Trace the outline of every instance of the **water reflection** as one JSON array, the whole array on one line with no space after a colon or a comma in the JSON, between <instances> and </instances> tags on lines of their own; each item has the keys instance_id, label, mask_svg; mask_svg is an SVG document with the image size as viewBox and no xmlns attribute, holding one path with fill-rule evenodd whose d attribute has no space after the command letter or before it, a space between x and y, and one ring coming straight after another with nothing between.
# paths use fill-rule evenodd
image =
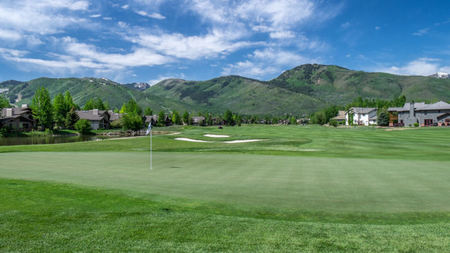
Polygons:
<instances>
[{"instance_id":1,"label":"water reflection","mask_svg":"<svg viewBox=\"0 0 450 253\"><path fill-rule=\"evenodd\" d=\"M14 137L0 138L0 146L15 145L22 145L45 144L49 144L64 143L73 142L88 141L100 139L105 139L105 137L93 136L34 136L32 137Z\"/></svg>"}]
</instances>

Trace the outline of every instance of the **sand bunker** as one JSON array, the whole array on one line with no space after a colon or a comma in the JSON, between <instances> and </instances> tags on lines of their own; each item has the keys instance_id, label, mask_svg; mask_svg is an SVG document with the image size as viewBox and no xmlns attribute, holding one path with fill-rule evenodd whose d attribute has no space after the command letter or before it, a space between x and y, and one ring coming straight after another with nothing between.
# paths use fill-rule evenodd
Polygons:
<instances>
[{"instance_id":1,"label":"sand bunker","mask_svg":"<svg viewBox=\"0 0 450 253\"><path fill-rule=\"evenodd\" d=\"M175 140L184 141L193 142L206 143L211 141L198 140L187 138L175 138Z\"/></svg>"},{"instance_id":2,"label":"sand bunker","mask_svg":"<svg viewBox=\"0 0 450 253\"><path fill-rule=\"evenodd\" d=\"M231 136L227 135L222 135L208 134L203 135L206 137L217 138L227 138Z\"/></svg>"},{"instance_id":3,"label":"sand bunker","mask_svg":"<svg viewBox=\"0 0 450 253\"><path fill-rule=\"evenodd\" d=\"M254 142L263 141L259 139L250 139L248 140L241 140L225 141L224 143L230 144L239 143L243 143Z\"/></svg>"}]
</instances>

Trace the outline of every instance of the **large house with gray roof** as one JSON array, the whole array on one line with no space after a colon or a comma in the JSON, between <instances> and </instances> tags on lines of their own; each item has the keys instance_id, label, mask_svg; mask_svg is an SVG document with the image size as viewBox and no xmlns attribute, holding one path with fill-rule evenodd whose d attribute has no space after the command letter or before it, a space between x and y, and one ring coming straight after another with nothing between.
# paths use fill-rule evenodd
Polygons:
<instances>
[{"instance_id":1,"label":"large house with gray roof","mask_svg":"<svg viewBox=\"0 0 450 253\"><path fill-rule=\"evenodd\" d=\"M388 108L390 115L390 126L413 126L416 122L421 126L450 126L450 104L442 101L432 104L426 104L423 102L416 103L412 102L411 103L407 103L402 107L392 107Z\"/></svg>"},{"instance_id":2,"label":"large house with gray roof","mask_svg":"<svg viewBox=\"0 0 450 253\"><path fill-rule=\"evenodd\" d=\"M109 111L103 110L94 109L92 110L88 110L76 111L77 115L78 115L79 119L83 119L87 120L91 123L91 127L93 130L102 129L108 129L110 126L110 116L108 112Z\"/></svg>"},{"instance_id":3,"label":"large house with gray roof","mask_svg":"<svg viewBox=\"0 0 450 253\"><path fill-rule=\"evenodd\" d=\"M35 126L35 120L33 119L32 112L31 108L25 104L18 108L3 108L0 112L0 128L5 127L13 129L17 131L32 131Z\"/></svg>"},{"instance_id":4,"label":"large house with gray roof","mask_svg":"<svg viewBox=\"0 0 450 253\"><path fill-rule=\"evenodd\" d=\"M377 108L376 108L351 107L345 114L345 119L346 125L365 125L363 126L376 125L377 123Z\"/></svg>"}]
</instances>

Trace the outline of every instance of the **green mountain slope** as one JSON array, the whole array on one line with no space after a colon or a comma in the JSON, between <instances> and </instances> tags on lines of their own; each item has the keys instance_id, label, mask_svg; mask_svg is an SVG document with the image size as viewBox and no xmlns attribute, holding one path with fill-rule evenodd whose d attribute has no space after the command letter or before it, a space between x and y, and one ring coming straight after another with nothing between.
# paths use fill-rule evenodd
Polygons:
<instances>
[{"instance_id":1,"label":"green mountain slope","mask_svg":"<svg viewBox=\"0 0 450 253\"><path fill-rule=\"evenodd\" d=\"M372 98L391 99L397 96L404 95L410 100L450 100L450 80L431 77L419 76L402 76L383 73L371 73L367 72L350 70L337 66L330 65L306 64L285 72L275 79L268 82L272 85L287 89L293 92L299 92L333 104L345 104L351 102L355 97Z\"/></svg>"},{"instance_id":2,"label":"green mountain slope","mask_svg":"<svg viewBox=\"0 0 450 253\"><path fill-rule=\"evenodd\" d=\"M332 65L305 64L287 71L275 79L265 82L238 76L226 76L204 81L187 81L179 79L167 79L147 89L143 90L132 85L124 85L102 78L39 78L27 82L7 81L0 84L0 89L9 89L7 94L12 101L18 100L15 104L30 103L36 89L42 86L48 88L52 97L60 92L70 91L74 98L76 103L83 105L89 98L98 97L109 103L113 107L119 108L126 101L133 98L143 107L149 106L155 111L163 110L168 111L172 110L198 112L208 112L220 113L228 109L242 114L279 115L290 113L297 115L307 114L313 112L329 105L346 105L357 97L368 98L392 99L403 94L408 100L423 101L434 101L439 100L450 101L450 79L441 79L433 77L417 76L401 76L384 73L373 73L351 70Z\"/></svg>"},{"instance_id":3,"label":"green mountain slope","mask_svg":"<svg viewBox=\"0 0 450 253\"><path fill-rule=\"evenodd\" d=\"M228 109L245 114L276 114L306 112L313 111L323 103L319 100L304 94L292 92L286 89L274 86L264 82L237 76L228 76L200 82L187 81L176 79L165 80L150 88L145 91L146 94L152 94L160 97L169 98L174 98L185 103L196 105L202 111L222 112Z\"/></svg>"}]
</instances>

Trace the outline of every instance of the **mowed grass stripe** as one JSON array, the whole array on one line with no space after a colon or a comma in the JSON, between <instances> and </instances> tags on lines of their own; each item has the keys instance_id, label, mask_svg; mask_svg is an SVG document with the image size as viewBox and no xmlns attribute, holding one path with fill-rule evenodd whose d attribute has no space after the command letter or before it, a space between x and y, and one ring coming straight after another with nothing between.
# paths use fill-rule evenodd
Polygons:
<instances>
[{"instance_id":1,"label":"mowed grass stripe","mask_svg":"<svg viewBox=\"0 0 450 253\"><path fill-rule=\"evenodd\" d=\"M59 152L49 153L39 152L37 153L14 153L0 154L0 177L22 179L51 181L120 190L127 192L154 195L227 205L233 205L237 208L273 209L280 212L296 210L309 211L368 213L375 212L385 213L408 212L450 212L450 183L449 162L435 161L415 161L393 160L301 157L200 153L154 153L154 170L149 172L147 152L109 152L105 153Z\"/></svg>"},{"instance_id":2,"label":"mowed grass stripe","mask_svg":"<svg viewBox=\"0 0 450 253\"><path fill-rule=\"evenodd\" d=\"M448 223L405 225L336 224L322 222L308 222L286 221L273 218L257 219L249 217L225 216L198 210L192 210L189 205L174 206L106 191L87 189L66 185L50 183L0 179L0 194L2 202L0 206L0 251L39 252L64 251L110 251L197 252L201 251L224 252L291 252L298 251L315 252L319 251L332 252L354 251L363 252L447 252L450 248L450 228Z\"/></svg>"}]
</instances>

